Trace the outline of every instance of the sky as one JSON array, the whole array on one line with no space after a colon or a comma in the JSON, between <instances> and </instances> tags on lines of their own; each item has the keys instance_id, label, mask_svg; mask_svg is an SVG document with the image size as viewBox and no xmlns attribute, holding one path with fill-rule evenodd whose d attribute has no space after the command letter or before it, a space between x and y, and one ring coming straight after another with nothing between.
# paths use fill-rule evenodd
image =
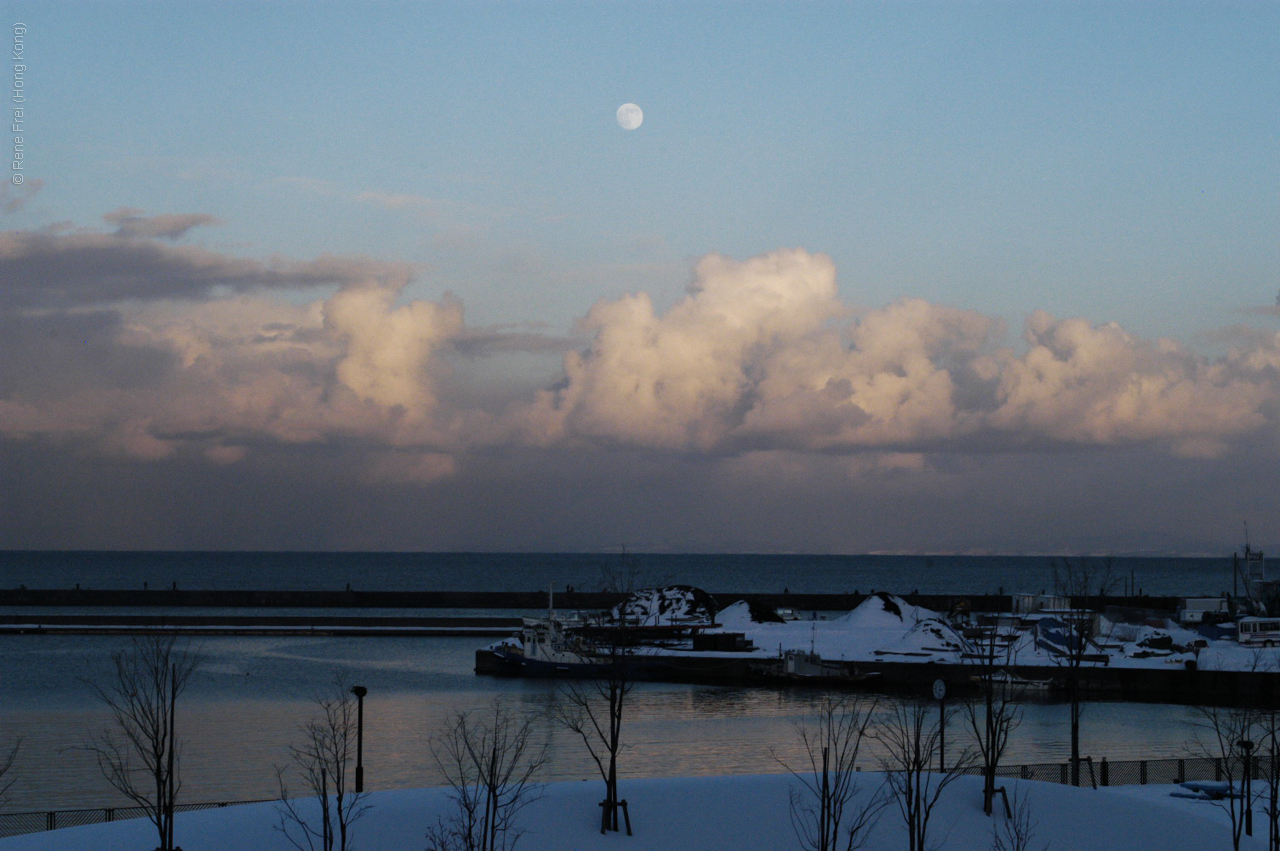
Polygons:
<instances>
[{"instance_id":1,"label":"sky","mask_svg":"<svg viewBox=\"0 0 1280 851\"><path fill-rule=\"evenodd\" d=\"M1280 534L1280 109L1280 5L1258 2L772 2L74 3L3 0L11 87L0 198L0 548L768 552L1228 553L1242 543L1244 523L1262 549ZM630 101L645 111L638 129L622 129L614 112Z\"/></svg>"}]
</instances>

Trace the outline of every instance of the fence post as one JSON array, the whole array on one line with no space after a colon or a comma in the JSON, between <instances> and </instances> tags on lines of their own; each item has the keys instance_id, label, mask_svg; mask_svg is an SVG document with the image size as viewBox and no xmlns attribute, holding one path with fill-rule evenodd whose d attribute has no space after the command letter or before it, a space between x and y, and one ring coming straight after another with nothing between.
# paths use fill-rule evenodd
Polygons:
<instances>
[{"instance_id":1,"label":"fence post","mask_svg":"<svg viewBox=\"0 0 1280 851\"><path fill-rule=\"evenodd\" d=\"M1026 780L1032 779L1031 769L1029 765L1022 765L1020 769L1020 775L1021 779Z\"/></svg>"},{"instance_id":2,"label":"fence post","mask_svg":"<svg viewBox=\"0 0 1280 851\"><path fill-rule=\"evenodd\" d=\"M1139 761L1140 785L1148 785L1148 762L1144 760Z\"/></svg>"},{"instance_id":3,"label":"fence post","mask_svg":"<svg viewBox=\"0 0 1280 851\"><path fill-rule=\"evenodd\" d=\"M1103 787L1109 786L1109 764L1107 758L1103 757L1100 764L1101 784Z\"/></svg>"},{"instance_id":4,"label":"fence post","mask_svg":"<svg viewBox=\"0 0 1280 851\"><path fill-rule=\"evenodd\" d=\"M1222 761L1220 757L1215 757L1213 761L1214 763L1214 781L1221 781L1222 777Z\"/></svg>"},{"instance_id":5,"label":"fence post","mask_svg":"<svg viewBox=\"0 0 1280 851\"><path fill-rule=\"evenodd\" d=\"M46 813L46 830L51 831L56 829L56 812L51 811Z\"/></svg>"},{"instance_id":6,"label":"fence post","mask_svg":"<svg viewBox=\"0 0 1280 851\"><path fill-rule=\"evenodd\" d=\"M105 818L106 822L114 822L114 808L108 808L104 810Z\"/></svg>"},{"instance_id":7,"label":"fence post","mask_svg":"<svg viewBox=\"0 0 1280 851\"><path fill-rule=\"evenodd\" d=\"M1060 767L1060 783L1066 786L1069 782L1069 762L1067 763L1063 763Z\"/></svg>"},{"instance_id":8,"label":"fence post","mask_svg":"<svg viewBox=\"0 0 1280 851\"><path fill-rule=\"evenodd\" d=\"M1185 763L1185 759L1178 759L1177 764L1177 776L1176 781L1179 785L1186 781Z\"/></svg>"}]
</instances>

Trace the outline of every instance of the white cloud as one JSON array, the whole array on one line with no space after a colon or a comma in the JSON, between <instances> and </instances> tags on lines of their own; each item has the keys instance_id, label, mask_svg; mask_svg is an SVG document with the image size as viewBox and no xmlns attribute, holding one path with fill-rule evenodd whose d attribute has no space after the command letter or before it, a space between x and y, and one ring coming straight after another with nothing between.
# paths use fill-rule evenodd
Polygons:
<instances>
[{"instance_id":1,"label":"white cloud","mask_svg":"<svg viewBox=\"0 0 1280 851\"><path fill-rule=\"evenodd\" d=\"M378 480L427 481L452 474L463 455L515 443L620 446L679 453L745 456L761 452L842 454L858 458L849 475L874 469L922 470L928 453L1151 444L1190 458L1218 457L1252 436L1274 441L1280 408L1280 334L1254 334L1223 359L1208 360L1172 342L1137 339L1118 326L1033 314L1027 321L1023 348L1002 347L1002 323L975 312L910 298L857 314L840 296L831 259L795 248L740 261L712 254L698 262L687 294L664 312L643 292L597 303L579 324L589 344L564 355L564 375L555 388L536 392L510 381L506 415L474 387L459 387L452 358L516 357L533 346L523 328L468 331L459 299L401 300L412 269L360 258L324 257L304 263L261 263L156 241L185 222L155 222L156 236L44 233L36 244L0 234L0 246L50 259L27 284L36 289L74 277L100 294L141 300L90 315L79 307L52 308L18 300L5 315L25 336L10 334L13 364L34 344L42 354L36 368L57 382L16 381L0 386L0 434L10 439L90 440L100 451L145 459L164 459L189 446L217 465L247 460L259 442L353 444L370 459L369 474ZM271 286L302 287L319 280L340 284L330 297L296 305L269 295ZM140 282L124 290L98 287L92 256L112 258ZM253 292L215 298L207 287L231 268ZM154 283L155 270L171 272L169 283Z\"/></svg>"},{"instance_id":2,"label":"white cloud","mask_svg":"<svg viewBox=\"0 0 1280 851\"><path fill-rule=\"evenodd\" d=\"M394 303L400 288L376 285L344 287L324 305L325 325L345 340L345 355L336 368L337 379L362 399L369 400L385 408L399 408L415 418L426 416L435 405L430 368L433 353L463 330L462 303L450 297L439 303L416 301L396 307Z\"/></svg>"},{"instance_id":3,"label":"white cloud","mask_svg":"<svg viewBox=\"0 0 1280 851\"><path fill-rule=\"evenodd\" d=\"M563 386L543 393L526 414L526 424L541 441L584 439L683 451L736 452L748 447L856 451L871 449L958 449L979 441L985 450L1043 445L1112 446L1156 442L1179 454L1202 458L1226 452L1232 440L1261 429L1280 400L1274 344L1236 352L1229 360L1209 361L1171 342L1138 340L1114 324L1095 326L1081 319L1058 320L1039 312L1027 319L1025 352L995 347L1003 331L998 319L908 298L841 324L832 321L851 313L837 296L834 267L827 257L786 249L740 263L714 255L699 262L691 293L661 316L645 293L596 304L582 324L594 337L586 351L567 354Z\"/></svg>"},{"instance_id":4,"label":"white cloud","mask_svg":"<svg viewBox=\"0 0 1280 851\"><path fill-rule=\"evenodd\" d=\"M829 258L798 250L776 252L741 263L714 254L698 262L690 294L662 317L655 315L651 299L644 293L593 306L581 326L596 337L587 353L570 353L565 357L566 387L540 397L530 418L549 440L562 435L601 437L662 448L710 449L720 444L738 423L746 396L756 378L751 371L768 352L785 349L818 331L841 310L835 298L835 269Z\"/></svg>"},{"instance_id":5,"label":"white cloud","mask_svg":"<svg viewBox=\"0 0 1280 851\"><path fill-rule=\"evenodd\" d=\"M1080 319L1059 320L1039 311L1027 320L1026 334L1029 350L1021 357L1006 356L1000 366L999 392L1000 408L989 417L991 426L1008 432L1085 445L1106 445L1157 440L1168 442L1174 450L1194 456L1215 455L1226 451L1228 438L1258 429L1265 423L1264 408L1277 400L1276 380L1246 373L1230 362L1210 362L1189 353L1171 341L1149 342L1134 338L1113 322L1095 327Z\"/></svg>"}]
</instances>

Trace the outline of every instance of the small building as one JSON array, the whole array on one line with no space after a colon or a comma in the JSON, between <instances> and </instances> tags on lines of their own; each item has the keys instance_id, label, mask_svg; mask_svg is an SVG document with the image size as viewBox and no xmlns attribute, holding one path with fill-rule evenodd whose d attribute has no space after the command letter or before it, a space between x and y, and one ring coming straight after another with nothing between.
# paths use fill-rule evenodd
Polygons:
<instances>
[{"instance_id":1,"label":"small building","mask_svg":"<svg viewBox=\"0 0 1280 851\"><path fill-rule=\"evenodd\" d=\"M1181 598L1179 602L1178 617L1179 623L1183 625L1191 625L1221 623L1231 619L1230 600L1224 596L1217 597L1191 597Z\"/></svg>"},{"instance_id":2,"label":"small building","mask_svg":"<svg viewBox=\"0 0 1280 851\"><path fill-rule=\"evenodd\" d=\"M1014 594L1012 598L1013 615L1025 615L1034 614L1044 611L1066 611L1071 609L1071 602L1069 598L1055 595L1037 594Z\"/></svg>"}]
</instances>

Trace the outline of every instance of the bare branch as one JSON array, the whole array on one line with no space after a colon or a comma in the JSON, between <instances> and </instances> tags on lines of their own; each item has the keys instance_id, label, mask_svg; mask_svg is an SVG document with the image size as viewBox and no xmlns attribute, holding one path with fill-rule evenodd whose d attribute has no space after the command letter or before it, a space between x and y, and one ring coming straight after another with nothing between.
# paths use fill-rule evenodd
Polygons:
<instances>
[{"instance_id":1,"label":"bare branch","mask_svg":"<svg viewBox=\"0 0 1280 851\"><path fill-rule=\"evenodd\" d=\"M523 832L518 826L518 816L523 809L541 796L541 787L533 779L547 761L547 741L536 741L536 729L532 717L516 717L496 699L485 713L461 712L431 740L432 759L449 784L455 807L450 817L443 819L427 833L429 851L512 851Z\"/></svg>"},{"instance_id":2,"label":"bare branch","mask_svg":"<svg viewBox=\"0 0 1280 851\"><path fill-rule=\"evenodd\" d=\"M933 708L923 702L904 702L893 706L884 723L877 728L877 737L885 750L880 764L886 775L886 783L899 809L908 830L909 851L929 851L928 830L931 816L944 790L966 772L973 763L973 752L964 748L948 766L935 769L945 722Z\"/></svg>"},{"instance_id":3,"label":"bare branch","mask_svg":"<svg viewBox=\"0 0 1280 851\"><path fill-rule=\"evenodd\" d=\"M82 747L94 755L106 781L115 789L144 809L158 832L161 849L171 849L173 807L181 788L180 769L181 742L176 739L175 704L204 658L173 636L155 635L134 639L130 649L112 655L114 676L104 683L88 682L108 710L113 723L98 734L92 734Z\"/></svg>"},{"instance_id":4,"label":"bare branch","mask_svg":"<svg viewBox=\"0 0 1280 851\"><path fill-rule=\"evenodd\" d=\"M300 804L289 797L285 768L277 767L280 800L277 806L279 821L276 826L299 851L351 851L351 827L368 812L367 793L352 791L348 783L357 745L357 702L346 677L339 675L327 691L315 695L313 699L318 714L299 726L301 740L289 746L292 767L301 777L303 786L318 802L318 826L304 813Z\"/></svg>"},{"instance_id":5,"label":"bare branch","mask_svg":"<svg viewBox=\"0 0 1280 851\"><path fill-rule=\"evenodd\" d=\"M819 704L815 718L797 723L796 729L808 766L798 770L774 754L774 759L799 782L790 792L790 814L792 826L802 847L811 851L854 851L864 845L870 831L890 800L878 789L867 802L862 800L856 763L862 743L867 738L875 707L874 701L863 707L851 699L825 696Z\"/></svg>"}]
</instances>

